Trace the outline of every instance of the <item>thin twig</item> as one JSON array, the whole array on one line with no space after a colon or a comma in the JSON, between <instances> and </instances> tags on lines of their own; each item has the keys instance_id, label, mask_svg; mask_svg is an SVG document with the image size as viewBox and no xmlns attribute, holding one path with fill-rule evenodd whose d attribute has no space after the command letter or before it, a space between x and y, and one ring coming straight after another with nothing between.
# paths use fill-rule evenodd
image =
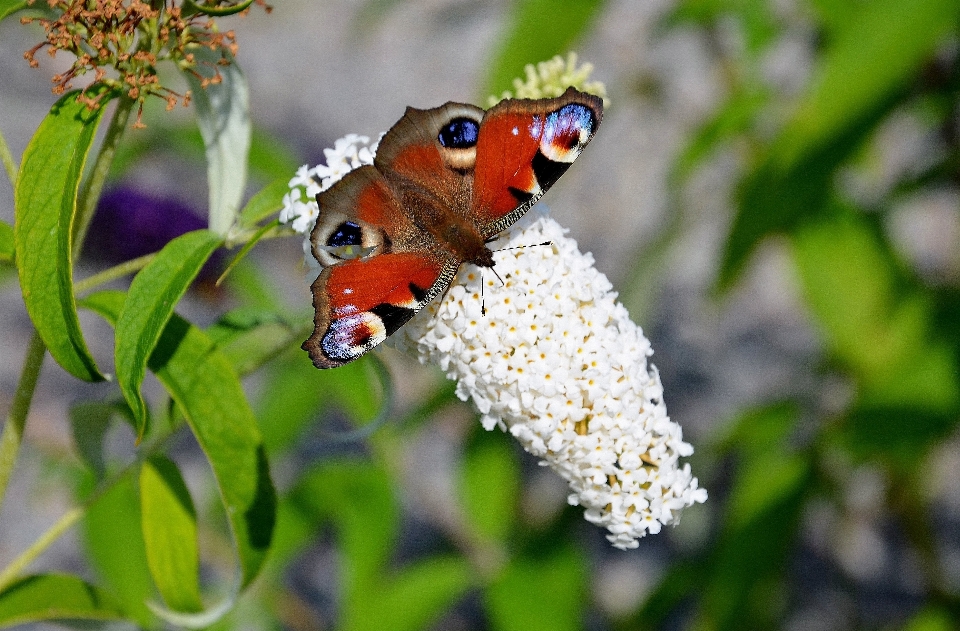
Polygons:
<instances>
[{"instance_id":1,"label":"thin twig","mask_svg":"<svg viewBox=\"0 0 960 631\"><path fill-rule=\"evenodd\" d=\"M16 463L26 424L26 420L42 365L46 348L38 333L33 332L25 359L24 365L11 407L0 435L0 506L3 501L9 480Z\"/></svg>"},{"instance_id":2,"label":"thin twig","mask_svg":"<svg viewBox=\"0 0 960 631\"><path fill-rule=\"evenodd\" d=\"M82 247L86 234L100 198L104 184L111 169L114 157L120 140L126 128L129 117L135 103L132 99L124 95L119 98L117 107L114 112L111 121L84 189L79 199L74 224L73 247L73 256L76 257Z\"/></svg>"},{"instance_id":3,"label":"thin twig","mask_svg":"<svg viewBox=\"0 0 960 631\"><path fill-rule=\"evenodd\" d=\"M143 269L148 264L156 257L156 253L152 253L133 259L129 260L100 272L74 284L74 292L78 295L114 280Z\"/></svg>"},{"instance_id":4,"label":"thin twig","mask_svg":"<svg viewBox=\"0 0 960 631\"><path fill-rule=\"evenodd\" d=\"M3 135L0 132L0 158L7 173L8 178L14 188L16 187L16 184L19 168L11 153Z\"/></svg>"}]
</instances>

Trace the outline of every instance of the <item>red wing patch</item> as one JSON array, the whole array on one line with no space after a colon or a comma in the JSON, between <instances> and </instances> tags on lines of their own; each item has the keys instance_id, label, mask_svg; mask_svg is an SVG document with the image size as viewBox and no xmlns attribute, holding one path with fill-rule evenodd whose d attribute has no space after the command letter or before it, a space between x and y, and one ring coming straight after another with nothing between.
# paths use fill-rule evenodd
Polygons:
<instances>
[{"instance_id":1,"label":"red wing patch","mask_svg":"<svg viewBox=\"0 0 960 631\"><path fill-rule=\"evenodd\" d=\"M479 135L474 180L473 209L481 223L487 223L508 214L526 200L536 196L540 189L532 168L533 158L538 152L543 129L542 117L522 112L513 112L485 116Z\"/></svg>"},{"instance_id":2,"label":"red wing patch","mask_svg":"<svg viewBox=\"0 0 960 631\"><path fill-rule=\"evenodd\" d=\"M489 110L482 121L477 147L472 211L482 226L494 224L519 208L528 209L566 170L594 135L602 117L602 101L595 96L578 92L571 88L559 98L534 101L507 100ZM505 227L497 224L498 231Z\"/></svg>"},{"instance_id":3,"label":"red wing patch","mask_svg":"<svg viewBox=\"0 0 960 631\"><path fill-rule=\"evenodd\" d=\"M320 368L336 367L357 358L383 341L422 308L437 293L434 289L446 268L442 261L424 254L407 252L377 255L366 259L352 259L327 268L322 272L313 285L315 316L315 331L302 347L309 352L315 365Z\"/></svg>"}]
</instances>

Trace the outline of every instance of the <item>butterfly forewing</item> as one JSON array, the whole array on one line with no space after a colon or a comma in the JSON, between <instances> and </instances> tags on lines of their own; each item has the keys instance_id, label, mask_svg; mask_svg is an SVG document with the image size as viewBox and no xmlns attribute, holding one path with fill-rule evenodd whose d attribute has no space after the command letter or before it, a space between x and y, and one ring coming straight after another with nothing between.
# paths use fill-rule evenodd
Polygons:
<instances>
[{"instance_id":1,"label":"butterfly forewing","mask_svg":"<svg viewBox=\"0 0 960 631\"><path fill-rule=\"evenodd\" d=\"M592 138L602 119L602 101L598 97L569 88L562 96L552 99L528 100L505 100L488 110L483 120L477 148L477 164L475 169L472 214L479 220L484 238L494 236L519 219L566 170Z\"/></svg>"}]
</instances>

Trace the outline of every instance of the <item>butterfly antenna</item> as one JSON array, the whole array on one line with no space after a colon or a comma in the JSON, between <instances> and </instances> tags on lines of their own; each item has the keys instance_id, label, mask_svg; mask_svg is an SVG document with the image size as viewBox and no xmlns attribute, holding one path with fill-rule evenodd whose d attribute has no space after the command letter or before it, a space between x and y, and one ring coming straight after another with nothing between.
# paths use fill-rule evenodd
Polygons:
<instances>
[{"instance_id":1,"label":"butterfly antenna","mask_svg":"<svg viewBox=\"0 0 960 631\"><path fill-rule=\"evenodd\" d=\"M484 291L483 272L483 268L481 268L481 312L482 316L486 316L485 303Z\"/></svg>"},{"instance_id":2,"label":"butterfly antenna","mask_svg":"<svg viewBox=\"0 0 960 631\"><path fill-rule=\"evenodd\" d=\"M518 249L529 247L551 246L553 245L552 241L548 241L541 243L537 244L521 245L508 247L499 249L493 252L500 252L509 250Z\"/></svg>"}]
</instances>

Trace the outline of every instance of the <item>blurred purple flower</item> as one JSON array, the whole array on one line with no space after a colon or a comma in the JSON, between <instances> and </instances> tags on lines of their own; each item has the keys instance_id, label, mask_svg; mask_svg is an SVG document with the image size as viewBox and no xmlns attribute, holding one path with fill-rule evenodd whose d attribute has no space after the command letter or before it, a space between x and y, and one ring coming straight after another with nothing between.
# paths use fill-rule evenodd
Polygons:
<instances>
[{"instance_id":1,"label":"blurred purple flower","mask_svg":"<svg viewBox=\"0 0 960 631\"><path fill-rule=\"evenodd\" d=\"M121 185L106 191L101 198L84 246L83 255L89 260L109 265L113 265L157 251L174 238L191 231L206 228L207 224L190 206L172 197L152 195L134 187ZM200 272L197 282L213 284L223 267L224 252L217 250Z\"/></svg>"}]
</instances>

